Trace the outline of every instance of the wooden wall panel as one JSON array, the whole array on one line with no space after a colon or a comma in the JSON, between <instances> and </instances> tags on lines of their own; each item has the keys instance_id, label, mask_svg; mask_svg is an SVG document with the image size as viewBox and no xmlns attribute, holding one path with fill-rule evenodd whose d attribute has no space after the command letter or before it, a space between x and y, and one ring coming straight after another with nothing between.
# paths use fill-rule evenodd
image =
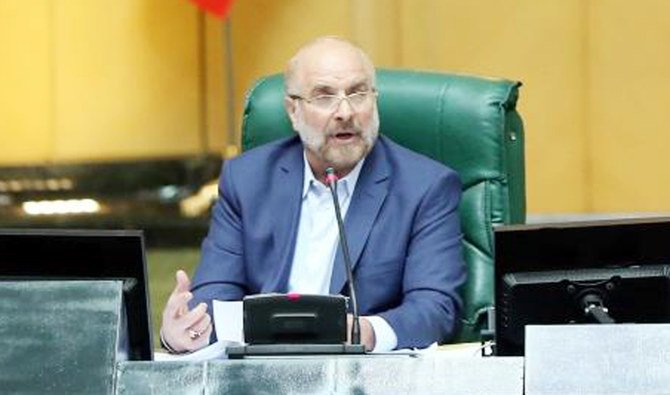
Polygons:
<instances>
[{"instance_id":1,"label":"wooden wall panel","mask_svg":"<svg viewBox=\"0 0 670 395\"><path fill-rule=\"evenodd\" d=\"M49 158L52 137L51 124L53 114L51 104L52 87L50 81L51 66L50 45L50 0L35 0L28 6L23 0L0 0L0 165L41 162Z\"/></svg>"}]
</instances>

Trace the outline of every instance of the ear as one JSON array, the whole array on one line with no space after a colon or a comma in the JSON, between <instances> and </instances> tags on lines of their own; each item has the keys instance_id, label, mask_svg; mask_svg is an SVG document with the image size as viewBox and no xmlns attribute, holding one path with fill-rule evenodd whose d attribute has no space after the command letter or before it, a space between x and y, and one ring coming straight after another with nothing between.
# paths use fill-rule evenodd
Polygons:
<instances>
[{"instance_id":1,"label":"ear","mask_svg":"<svg viewBox=\"0 0 670 395\"><path fill-rule=\"evenodd\" d=\"M298 116L297 112L299 111L298 106L297 100L291 98L285 95L284 102L285 108L288 116L292 124L294 130L296 130Z\"/></svg>"}]
</instances>

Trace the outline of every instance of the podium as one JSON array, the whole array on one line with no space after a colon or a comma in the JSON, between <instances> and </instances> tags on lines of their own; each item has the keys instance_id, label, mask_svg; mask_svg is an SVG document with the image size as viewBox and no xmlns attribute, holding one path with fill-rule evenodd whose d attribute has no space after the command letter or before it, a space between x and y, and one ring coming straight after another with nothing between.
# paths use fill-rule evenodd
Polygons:
<instances>
[{"instance_id":1,"label":"podium","mask_svg":"<svg viewBox=\"0 0 670 395\"><path fill-rule=\"evenodd\" d=\"M332 356L301 357L291 356L262 359L186 362L119 361L123 342L122 285L121 281L4 281L0 286L0 392L43 393L147 394L222 393L349 393L383 394L392 393L525 394L536 394L581 393L602 394L612 392L627 394L664 393L670 386L670 360L664 346L670 339L670 324L645 325L585 325L530 327L526 341L526 357L456 358L440 353L412 357L404 355Z\"/></svg>"},{"instance_id":2,"label":"podium","mask_svg":"<svg viewBox=\"0 0 670 395\"><path fill-rule=\"evenodd\" d=\"M578 325L530 326L526 327L525 374L525 393L529 395L562 394L628 394L635 395L668 393L670 389L670 354L667 350L667 346L670 342L670 324L617 324L615 325Z\"/></svg>"},{"instance_id":3,"label":"podium","mask_svg":"<svg viewBox=\"0 0 670 395\"><path fill-rule=\"evenodd\" d=\"M122 344L122 281L0 281L0 392L7 393L101 394L112 393L114 385L114 374L119 348Z\"/></svg>"},{"instance_id":4,"label":"podium","mask_svg":"<svg viewBox=\"0 0 670 395\"><path fill-rule=\"evenodd\" d=\"M181 394L185 393L214 394L406 394L517 395L523 394L523 358L517 357L497 358L450 358L439 353L414 357L389 355L300 357L214 361L197 363L175 362L148 363L131 361L118 363L116 386L116 394Z\"/></svg>"}]
</instances>

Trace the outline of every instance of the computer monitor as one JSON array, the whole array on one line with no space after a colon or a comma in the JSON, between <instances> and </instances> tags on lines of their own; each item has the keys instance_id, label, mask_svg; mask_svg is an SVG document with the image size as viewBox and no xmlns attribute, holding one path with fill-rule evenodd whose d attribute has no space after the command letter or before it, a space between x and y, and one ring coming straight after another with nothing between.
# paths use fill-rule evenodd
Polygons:
<instances>
[{"instance_id":1,"label":"computer monitor","mask_svg":"<svg viewBox=\"0 0 670 395\"><path fill-rule=\"evenodd\" d=\"M123 294L128 334L128 360L152 360L152 339L149 312L149 301L143 235L142 231L120 230L6 229L0 229L0 280L123 280Z\"/></svg>"},{"instance_id":2,"label":"computer monitor","mask_svg":"<svg viewBox=\"0 0 670 395\"><path fill-rule=\"evenodd\" d=\"M556 224L503 226L495 229L495 258L496 356L520 356L524 354L525 325L579 324L585 323L670 323L670 218L645 218L643 219L609 220Z\"/></svg>"}]
</instances>

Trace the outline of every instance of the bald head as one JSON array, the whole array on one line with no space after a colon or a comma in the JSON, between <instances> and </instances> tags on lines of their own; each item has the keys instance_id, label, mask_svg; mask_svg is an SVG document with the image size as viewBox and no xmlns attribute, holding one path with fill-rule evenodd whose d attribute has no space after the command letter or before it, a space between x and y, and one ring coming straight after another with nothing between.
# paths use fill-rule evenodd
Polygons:
<instances>
[{"instance_id":1,"label":"bald head","mask_svg":"<svg viewBox=\"0 0 670 395\"><path fill-rule=\"evenodd\" d=\"M317 38L303 45L289 61L285 71L285 91L289 94L300 94L304 88L304 79L312 72L316 70L320 71L334 69L341 65L343 59L347 59L349 64L354 64L358 63L359 67L363 68L369 77L371 85L375 86L375 68L368 56L361 48L346 40L333 36L326 36Z\"/></svg>"},{"instance_id":2,"label":"bald head","mask_svg":"<svg viewBox=\"0 0 670 395\"><path fill-rule=\"evenodd\" d=\"M322 37L305 44L288 63L285 76L285 91L284 104L294 130L298 133L305 148L305 154L314 175L324 175L327 167L333 167L340 178L349 173L361 159L370 152L377 139L379 126L379 118L376 103L375 75L373 66L366 54L358 47L347 41L336 37Z\"/></svg>"}]
</instances>

